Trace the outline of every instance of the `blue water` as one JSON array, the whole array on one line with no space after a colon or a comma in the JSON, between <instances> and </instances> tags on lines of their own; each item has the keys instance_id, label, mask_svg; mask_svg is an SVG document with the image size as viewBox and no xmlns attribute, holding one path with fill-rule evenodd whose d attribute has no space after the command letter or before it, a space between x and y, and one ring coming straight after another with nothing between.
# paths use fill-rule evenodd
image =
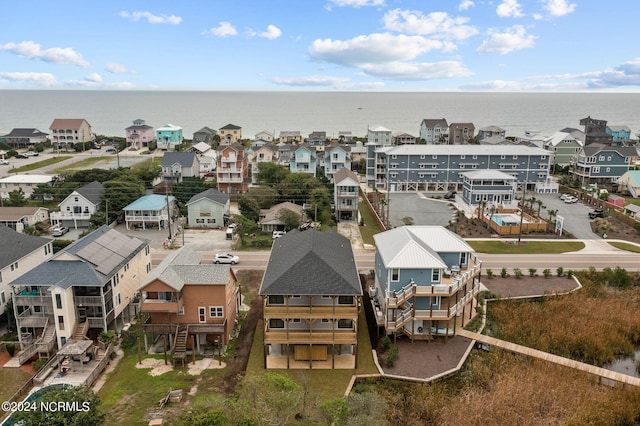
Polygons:
<instances>
[{"instance_id":1,"label":"blue water","mask_svg":"<svg viewBox=\"0 0 640 426\"><path fill-rule=\"evenodd\" d=\"M336 136L341 131L351 131L353 135L364 137L369 126L383 126L393 131L402 131L418 136L421 121L426 118L445 118L449 122L472 122L477 129L491 125L505 128L507 135L522 136L525 130L538 130L545 136L567 127L580 128L579 120L587 116L605 120L614 125L627 125L635 138L640 129L640 94L588 93L432 93L316 92L219 92L139 91L40 90L0 90L0 134L8 133L13 128L37 128L46 133L54 118L86 118L96 134L124 136L124 129L139 117L155 128L170 123L183 127L185 136L190 139L194 132L205 126L217 129L231 123L242 127L243 138L252 138L261 131L268 130L278 135L282 130L299 130L304 137L315 131L326 131L328 136Z\"/></svg>"}]
</instances>

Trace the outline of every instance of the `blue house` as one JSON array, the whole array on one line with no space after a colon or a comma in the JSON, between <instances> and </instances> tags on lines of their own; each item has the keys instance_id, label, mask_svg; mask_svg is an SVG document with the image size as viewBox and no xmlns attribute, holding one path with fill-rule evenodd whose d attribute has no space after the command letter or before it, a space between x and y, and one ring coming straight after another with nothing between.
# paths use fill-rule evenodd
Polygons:
<instances>
[{"instance_id":1,"label":"blue house","mask_svg":"<svg viewBox=\"0 0 640 426\"><path fill-rule=\"evenodd\" d=\"M595 143L590 145L585 146L576 157L572 160L570 172L577 179L581 182L582 186L590 184L610 185L616 183L629 169L632 160L637 154L636 150L631 147L620 147L598 144Z\"/></svg>"},{"instance_id":2,"label":"blue house","mask_svg":"<svg viewBox=\"0 0 640 426\"><path fill-rule=\"evenodd\" d=\"M476 206L485 201L487 205L510 204L515 201L516 183L516 178L509 174L496 170L478 170L463 173L463 188L462 197L465 202L472 206Z\"/></svg>"},{"instance_id":3,"label":"blue house","mask_svg":"<svg viewBox=\"0 0 640 426\"><path fill-rule=\"evenodd\" d=\"M157 144L158 149L167 150L175 150L183 141L183 130L181 127L171 124L167 124L167 125L160 127L155 130L155 133Z\"/></svg>"},{"instance_id":4,"label":"blue house","mask_svg":"<svg viewBox=\"0 0 640 426\"><path fill-rule=\"evenodd\" d=\"M291 150L289 168L290 166L290 172L295 173L308 173L315 177L316 173L317 160L315 148L311 147L305 143L298 146Z\"/></svg>"},{"instance_id":5,"label":"blue house","mask_svg":"<svg viewBox=\"0 0 640 426\"><path fill-rule=\"evenodd\" d=\"M631 131L629 127L622 125L623 126L617 125L607 125L606 129L606 133L610 135L613 139L613 143L619 145L628 143L631 137Z\"/></svg>"},{"instance_id":6,"label":"blue house","mask_svg":"<svg viewBox=\"0 0 640 426\"><path fill-rule=\"evenodd\" d=\"M383 328L387 335L405 334L413 340L418 339L426 340L439 335L453 335L458 327L463 327L474 316L476 303L475 296L480 292L480 280L481 262L476 256L472 248L458 235L441 226L404 226L374 235L376 248L375 263L375 287L369 290L374 303L378 327Z\"/></svg>"},{"instance_id":7,"label":"blue house","mask_svg":"<svg viewBox=\"0 0 640 426\"><path fill-rule=\"evenodd\" d=\"M156 194L150 194L141 197L123 208L125 215L126 228L145 229L167 229L170 225L173 229L178 211L176 198L173 196L168 196Z\"/></svg>"},{"instance_id":8,"label":"blue house","mask_svg":"<svg viewBox=\"0 0 640 426\"><path fill-rule=\"evenodd\" d=\"M324 164L325 174L330 181L333 181L333 177L336 172L341 169L344 168L351 170L351 160L350 149L348 146L340 145L334 145L325 149L324 158Z\"/></svg>"}]
</instances>

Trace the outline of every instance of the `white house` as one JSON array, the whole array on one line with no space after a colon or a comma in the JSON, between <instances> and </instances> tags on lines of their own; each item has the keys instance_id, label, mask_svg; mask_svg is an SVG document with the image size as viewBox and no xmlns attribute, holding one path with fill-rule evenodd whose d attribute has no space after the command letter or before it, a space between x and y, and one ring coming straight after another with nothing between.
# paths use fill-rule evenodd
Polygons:
<instances>
[{"instance_id":1,"label":"white house","mask_svg":"<svg viewBox=\"0 0 640 426\"><path fill-rule=\"evenodd\" d=\"M94 181L79 188L74 191L59 204L60 211L51 213L51 222L56 225L62 225L76 229L89 227L89 220L92 214L98 211L102 201L101 199L104 192L104 187L100 182Z\"/></svg>"}]
</instances>

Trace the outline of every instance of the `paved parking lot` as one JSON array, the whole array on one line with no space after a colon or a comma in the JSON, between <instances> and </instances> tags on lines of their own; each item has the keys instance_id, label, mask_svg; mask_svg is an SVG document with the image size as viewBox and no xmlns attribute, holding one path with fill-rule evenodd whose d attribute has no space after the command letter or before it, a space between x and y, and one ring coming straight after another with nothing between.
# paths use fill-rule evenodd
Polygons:
<instances>
[{"instance_id":1,"label":"paved parking lot","mask_svg":"<svg viewBox=\"0 0 640 426\"><path fill-rule=\"evenodd\" d=\"M568 204L559 199L559 194L529 194L528 197L532 196L543 201L547 209L558 210L558 215L564 217L564 229L572 233L578 239L598 239L602 237L593 233L590 226L591 221L588 217L588 213L592 208L579 202L572 204ZM546 212L540 215L545 219L548 219Z\"/></svg>"},{"instance_id":2,"label":"paved parking lot","mask_svg":"<svg viewBox=\"0 0 640 426\"><path fill-rule=\"evenodd\" d=\"M448 202L426 198L425 194L407 193L391 193L389 206L390 214L390 221L393 226L403 226L402 217L412 217L414 225L423 225L446 226L449 222L456 214L455 208Z\"/></svg>"}]
</instances>

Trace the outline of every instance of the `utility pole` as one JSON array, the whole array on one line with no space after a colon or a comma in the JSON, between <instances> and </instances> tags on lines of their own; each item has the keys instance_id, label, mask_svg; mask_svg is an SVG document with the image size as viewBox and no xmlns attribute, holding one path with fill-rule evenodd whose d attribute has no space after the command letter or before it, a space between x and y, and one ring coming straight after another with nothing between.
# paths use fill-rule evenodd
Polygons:
<instances>
[{"instance_id":1,"label":"utility pole","mask_svg":"<svg viewBox=\"0 0 640 426\"><path fill-rule=\"evenodd\" d=\"M171 225L171 211L169 201L168 188L167 186L166 193L166 201L168 216L168 222L169 236L169 240L170 242L172 238Z\"/></svg>"},{"instance_id":2,"label":"utility pole","mask_svg":"<svg viewBox=\"0 0 640 426\"><path fill-rule=\"evenodd\" d=\"M518 238L518 244L520 244L521 240L522 231L523 225L524 207L525 199L525 194L527 183L526 179L523 183L522 199L522 203L520 217L520 222Z\"/></svg>"}]
</instances>

